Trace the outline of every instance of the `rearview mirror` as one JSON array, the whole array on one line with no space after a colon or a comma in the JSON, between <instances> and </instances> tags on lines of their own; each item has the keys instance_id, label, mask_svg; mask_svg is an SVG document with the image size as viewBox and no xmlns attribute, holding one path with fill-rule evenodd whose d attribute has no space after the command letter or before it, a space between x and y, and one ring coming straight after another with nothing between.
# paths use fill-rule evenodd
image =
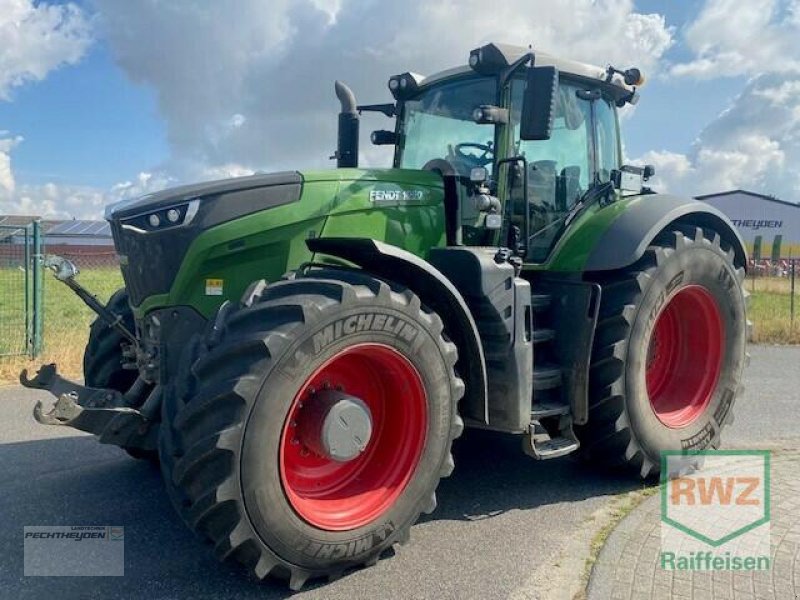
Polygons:
<instances>
[{"instance_id":1,"label":"rearview mirror","mask_svg":"<svg viewBox=\"0 0 800 600\"><path fill-rule=\"evenodd\" d=\"M524 94L520 122L520 140L547 140L551 137L556 108L556 103L558 84L558 70L554 67L532 67L527 72L527 84Z\"/></svg>"}]
</instances>

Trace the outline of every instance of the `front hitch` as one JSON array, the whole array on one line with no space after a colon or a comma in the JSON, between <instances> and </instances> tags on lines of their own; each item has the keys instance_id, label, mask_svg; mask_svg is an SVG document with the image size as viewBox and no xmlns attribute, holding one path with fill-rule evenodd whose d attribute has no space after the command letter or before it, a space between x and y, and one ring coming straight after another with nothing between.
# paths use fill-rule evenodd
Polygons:
<instances>
[{"instance_id":1,"label":"front hitch","mask_svg":"<svg viewBox=\"0 0 800 600\"><path fill-rule=\"evenodd\" d=\"M37 401L34 410L34 418L41 424L66 426L97 435L101 443L113 444L127 448L136 448L144 450L156 450L158 423L155 417L161 398L161 386L156 386L151 390L146 400L142 398L150 387L139 378L125 395L113 389L91 388L74 383L60 376L54 364L43 365L34 377L29 378L27 368L20 375L20 383L27 388L46 390L58 398L49 412L44 412L42 401ZM141 409L132 408L141 405Z\"/></svg>"}]
</instances>

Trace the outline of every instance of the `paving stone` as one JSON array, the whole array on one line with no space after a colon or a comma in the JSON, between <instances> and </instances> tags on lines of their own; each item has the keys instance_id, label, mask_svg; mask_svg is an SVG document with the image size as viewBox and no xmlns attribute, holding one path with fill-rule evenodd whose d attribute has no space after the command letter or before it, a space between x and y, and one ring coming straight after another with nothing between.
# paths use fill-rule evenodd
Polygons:
<instances>
[{"instance_id":1,"label":"paving stone","mask_svg":"<svg viewBox=\"0 0 800 600\"><path fill-rule=\"evenodd\" d=\"M771 569L767 571L676 571L662 570L660 564L660 496L656 495L648 499L628 515L610 535L594 566L587 592L588 600L689 600L794 600L800 598L800 480L796 475L800 470L800 452L796 451L773 452L771 479Z\"/></svg>"}]
</instances>

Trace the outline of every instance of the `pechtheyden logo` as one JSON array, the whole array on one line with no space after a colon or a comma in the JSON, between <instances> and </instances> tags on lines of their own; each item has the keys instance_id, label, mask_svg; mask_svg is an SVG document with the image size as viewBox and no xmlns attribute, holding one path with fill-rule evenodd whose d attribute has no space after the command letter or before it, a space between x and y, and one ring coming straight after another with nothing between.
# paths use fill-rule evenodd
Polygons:
<instances>
[{"instance_id":1,"label":"pechtheyden logo","mask_svg":"<svg viewBox=\"0 0 800 600\"><path fill-rule=\"evenodd\" d=\"M683 452L663 452L662 457L661 506L661 541L660 566L665 570L702 571L742 571L765 570L771 568L770 553L770 453L765 451L711 450L687 454ZM695 461L702 462L702 469L696 470L686 469L687 465Z\"/></svg>"},{"instance_id":2,"label":"pechtheyden logo","mask_svg":"<svg viewBox=\"0 0 800 600\"><path fill-rule=\"evenodd\" d=\"M124 526L24 526L24 576L124 576Z\"/></svg>"}]
</instances>

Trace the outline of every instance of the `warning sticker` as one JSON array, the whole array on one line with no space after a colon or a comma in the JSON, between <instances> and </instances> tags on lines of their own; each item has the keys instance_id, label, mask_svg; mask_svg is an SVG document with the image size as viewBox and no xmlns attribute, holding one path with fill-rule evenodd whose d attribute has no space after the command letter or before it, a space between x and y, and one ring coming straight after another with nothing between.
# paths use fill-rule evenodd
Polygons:
<instances>
[{"instance_id":1,"label":"warning sticker","mask_svg":"<svg viewBox=\"0 0 800 600\"><path fill-rule=\"evenodd\" d=\"M223 293L223 279L206 279L205 284L205 295L210 296L221 296Z\"/></svg>"}]
</instances>

